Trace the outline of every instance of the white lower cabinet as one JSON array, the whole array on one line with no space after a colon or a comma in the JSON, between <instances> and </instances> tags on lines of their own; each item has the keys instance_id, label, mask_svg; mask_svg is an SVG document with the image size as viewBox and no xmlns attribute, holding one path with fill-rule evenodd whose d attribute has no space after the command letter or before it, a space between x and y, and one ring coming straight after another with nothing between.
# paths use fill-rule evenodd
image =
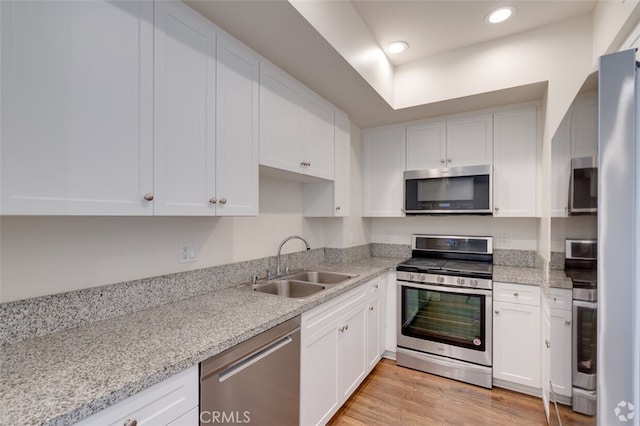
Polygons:
<instances>
[{"instance_id":1,"label":"white lower cabinet","mask_svg":"<svg viewBox=\"0 0 640 426\"><path fill-rule=\"evenodd\" d=\"M540 347L540 287L507 283L494 282L493 323L493 377L494 385L540 396L541 378Z\"/></svg>"},{"instance_id":2,"label":"white lower cabinet","mask_svg":"<svg viewBox=\"0 0 640 426\"><path fill-rule=\"evenodd\" d=\"M379 359L383 350L382 303L384 291L384 276L370 281L347 293L307 312L302 315L301 378L300 424L305 426L323 424L329 421L332 417L360 384Z\"/></svg>"},{"instance_id":3,"label":"white lower cabinet","mask_svg":"<svg viewBox=\"0 0 640 426\"><path fill-rule=\"evenodd\" d=\"M134 420L138 425L150 424L154 425L189 426L198 425L198 419L199 379L198 364L191 368L134 395L77 423L76 426L102 425L112 425L135 424Z\"/></svg>"},{"instance_id":4,"label":"white lower cabinet","mask_svg":"<svg viewBox=\"0 0 640 426\"><path fill-rule=\"evenodd\" d=\"M559 402L567 403L572 394L572 366L571 362L572 338L572 291L565 289L551 289L550 296L550 318L551 340L551 364L550 375L554 393Z\"/></svg>"}]
</instances>

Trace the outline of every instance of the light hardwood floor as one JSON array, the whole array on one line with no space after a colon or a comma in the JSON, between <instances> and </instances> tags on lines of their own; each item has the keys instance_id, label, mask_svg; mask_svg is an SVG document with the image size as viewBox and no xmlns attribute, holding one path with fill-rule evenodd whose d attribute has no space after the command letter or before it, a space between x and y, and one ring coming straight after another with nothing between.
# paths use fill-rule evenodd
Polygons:
<instances>
[{"instance_id":1,"label":"light hardwood floor","mask_svg":"<svg viewBox=\"0 0 640 426\"><path fill-rule=\"evenodd\" d=\"M498 388L490 390L398 366L394 361L383 359L328 424L331 425L365 425L369 426L380 425L411 425L434 426L438 425L469 426L485 425L490 426L512 426L543 425L547 424L541 399ZM562 422L564 426L596 426L596 418L585 416L573 412L569 407L559 405ZM551 407L551 425L558 425L555 409Z\"/></svg>"}]
</instances>

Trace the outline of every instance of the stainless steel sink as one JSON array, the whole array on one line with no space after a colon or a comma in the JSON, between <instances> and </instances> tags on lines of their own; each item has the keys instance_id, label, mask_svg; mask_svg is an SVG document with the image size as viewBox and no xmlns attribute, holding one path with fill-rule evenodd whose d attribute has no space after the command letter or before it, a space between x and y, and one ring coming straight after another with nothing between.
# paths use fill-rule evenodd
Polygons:
<instances>
[{"instance_id":1,"label":"stainless steel sink","mask_svg":"<svg viewBox=\"0 0 640 426\"><path fill-rule=\"evenodd\" d=\"M341 283L355 277L355 275L351 275L339 273L332 272L316 271L304 271L302 272L294 273L287 277L288 279L293 280L302 281L311 283L326 284L336 284Z\"/></svg>"},{"instance_id":2,"label":"stainless steel sink","mask_svg":"<svg viewBox=\"0 0 640 426\"><path fill-rule=\"evenodd\" d=\"M253 288L254 291L292 298L302 298L307 297L324 290L326 286L309 282L298 281L291 279L279 279L281 280L270 281L264 284L260 284Z\"/></svg>"}]
</instances>

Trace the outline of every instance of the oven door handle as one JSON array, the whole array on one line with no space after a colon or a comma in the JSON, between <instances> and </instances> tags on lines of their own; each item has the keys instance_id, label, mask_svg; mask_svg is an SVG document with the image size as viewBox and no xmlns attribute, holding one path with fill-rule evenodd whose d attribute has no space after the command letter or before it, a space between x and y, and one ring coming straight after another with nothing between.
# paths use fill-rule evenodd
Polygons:
<instances>
[{"instance_id":1,"label":"oven door handle","mask_svg":"<svg viewBox=\"0 0 640 426\"><path fill-rule=\"evenodd\" d=\"M590 309L597 309L597 302L589 302L585 301L573 300L573 305L574 307L578 307Z\"/></svg>"},{"instance_id":2,"label":"oven door handle","mask_svg":"<svg viewBox=\"0 0 640 426\"><path fill-rule=\"evenodd\" d=\"M446 292L453 293L465 294L480 295L491 297L493 291L485 289L477 289L465 287L458 287L442 286L421 284L409 282L402 281L398 281L398 284L407 287L427 290L432 291Z\"/></svg>"}]
</instances>

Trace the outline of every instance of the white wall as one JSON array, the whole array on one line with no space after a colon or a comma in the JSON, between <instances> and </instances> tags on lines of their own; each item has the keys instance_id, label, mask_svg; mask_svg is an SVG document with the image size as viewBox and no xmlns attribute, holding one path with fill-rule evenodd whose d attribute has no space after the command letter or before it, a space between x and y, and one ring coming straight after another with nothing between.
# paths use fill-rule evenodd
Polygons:
<instances>
[{"instance_id":1,"label":"white wall","mask_svg":"<svg viewBox=\"0 0 640 426\"><path fill-rule=\"evenodd\" d=\"M313 248L325 247L325 219L302 218L302 184L260 177L260 213L258 217L236 218L184 217L1 217L0 302L4 302L194 269L275 255L280 241L289 234L302 234ZM184 264L177 263L180 242L191 242L197 245L198 253L197 262ZM304 250L303 242L291 241L283 248L283 253Z\"/></svg>"},{"instance_id":2,"label":"white wall","mask_svg":"<svg viewBox=\"0 0 640 426\"><path fill-rule=\"evenodd\" d=\"M411 244L411 234L415 233L449 235L493 236L494 240L494 248L503 249L530 250L537 250L537 242L539 219L533 218L496 218L488 216L410 216L405 218L373 218L371 241L375 243L406 244Z\"/></svg>"},{"instance_id":3,"label":"white wall","mask_svg":"<svg viewBox=\"0 0 640 426\"><path fill-rule=\"evenodd\" d=\"M565 252L565 238L578 239L597 239L597 216L593 215L580 215L576 216L570 216L566 218L551 218L551 251L560 252Z\"/></svg>"}]
</instances>

